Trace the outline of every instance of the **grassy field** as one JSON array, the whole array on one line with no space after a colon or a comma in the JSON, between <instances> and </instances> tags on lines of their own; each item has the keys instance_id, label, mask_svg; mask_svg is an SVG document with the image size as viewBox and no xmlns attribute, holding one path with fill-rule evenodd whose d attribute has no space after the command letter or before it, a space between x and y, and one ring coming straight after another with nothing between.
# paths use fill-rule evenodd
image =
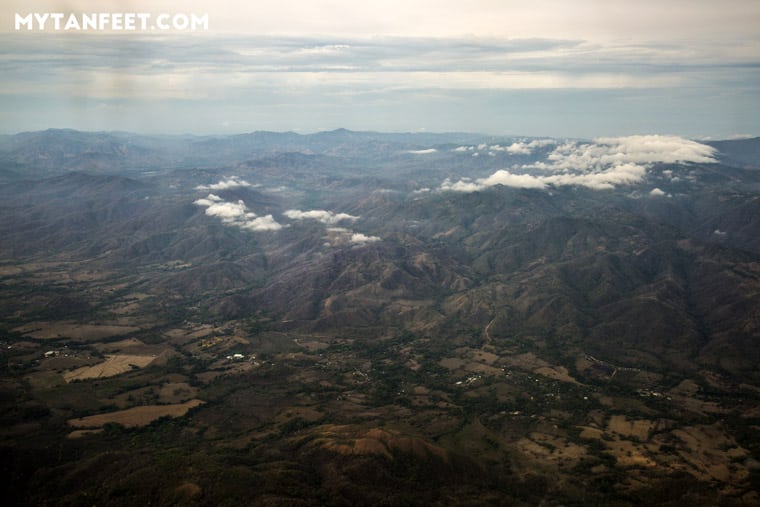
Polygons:
<instances>
[{"instance_id":1,"label":"grassy field","mask_svg":"<svg viewBox=\"0 0 760 507\"><path fill-rule=\"evenodd\" d=\"M136 368L143 368L147 366L155 360L156 356L130 355L118 355L107 355L105 361L96 365L83 367L64 373L64 378L66 382L71 382L77 380L82 380L115 376Z\"/></svg>"},{"instance_id":2,"label":"grassy field","mask_svg":"<svg viewBox=\"0 0 760 507\"><path fill-rule=\"evenodd\" d=\"M180 417L184 415L191 409L203 404L204 402L198 399L194 399L184 403L165 405L157 405L139 406L123 410L68 420L69 425L76 428L98 428L110 423L114 423L122 425L126 427L138 427L148 425L153 421L162 417Z\"/></svg>"},{"instance_id":3,"label":"grassy field","mask_svg":"<svg viewBox=\"0 0 760 507\"><path fill-rule=\"evenodd\" d=\"M33 322L13 329L12 331L16 332L37 340L48 340L69 339L82 342L92 342L114 337L125 335L139 331L139 327L118 325L105 325L83 324L67 321L58 321L54 322Z\"/></svg>"}]
</instances>

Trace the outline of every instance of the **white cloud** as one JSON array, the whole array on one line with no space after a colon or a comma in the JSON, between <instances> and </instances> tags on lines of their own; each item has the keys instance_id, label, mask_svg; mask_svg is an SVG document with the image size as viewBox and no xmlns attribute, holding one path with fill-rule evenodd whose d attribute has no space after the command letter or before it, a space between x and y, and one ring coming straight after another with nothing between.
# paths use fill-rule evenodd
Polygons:
<instances>
[{"instance_id":1,"label":"white cloud","mask_svg":"<svg viewBox=\"0 0 760 507\"><path fill-rule=\"evenodd\" d=\"M368 236L362 233L352 233L351 236L350 241L355 244L364 244L379 241L382 239L376 236Z\"/></svg>"},{"instance_id":2,"label":"white cloud","mask_svg":"<svg viewBox=\"0 0 760 507\"><path fill-rule=\"evenodd\" d=\"M235 176L230 176L232 177L227 177L217 183L208 185L200 185L194 188L198 190L223 190L232 188L245 187L256 187L260 185L255 185L245 180L239 178Z\"/></svg>"},{"instance_id":3,"label":"white cloud","mask_svg":"<svg viewBox=\"0 0 760 507\"><path fill-rule=\"evenodd\" d=\"M195 205L206 207L205 214L209 216L218 217L225 224L255 231L278 230L282 228L282 225L276 222L270 214L263 217L258 217L254 212L250 211L242 199L235 202L228 202L213 194L209 194L206 198L199 199L193 202Z\"/></svg>"},{"instance_id":4,"label":"white cloud","mask_svg":"<svg viewBox=\"0 0 760 507\"><path fill-rule=\"evenodd\" d=\"M380 241L380 237L366 235L362 233L357 233L347 228L335 225L343 221L354 221L360 218L346 213L337 213L326 210L314 210L304 211L292 209L284 212L284 215L293 220L300 220L309 219L316 220L328 226L326 229L327 233L327 240L326 245L331 246L360 245Z\"/></svg>"},{"instance_id":5,"label":"white cloud","mask_svg":"<svg viewBox=\"0 0 760 507\"><path fill-rule=\"evenodd\" d=\"M554 174L536 176L532 174L518 174L505 170L498 170L490 176L472 181L465 179L455 182L448 179L441 184L441 190L472 192L498 185L522 188L543 188L549 185L557 186L574 185L600 190L637 183L643 180L649 167L656 163L706 163L715 162L715 148L675 136L638 135L629 137L599 138L590 143L568 142L557 146L544 161L522 166L522 170L538 170ZM530 142L524 145L515 142L508 150L517 144L513 151L519 153L529 149ZM548 145L545 139L533 146Z\"/></svg>"},{"instance_id":6,"label":"white cloud","mask_svg":"<svg viewBox=\"0 0 760 507\"><path fill-rule=\"evenodd\" d=\"M284 212L284 215L294 220L313 219L328 225L332 225L345 220L355 221L360 217L344 213L337 213L325 210L314 210L304 211L292 209Z\"/></svg>"},{"instance_id":7,"label":"white cloud","mask_svg":"<svg viewBox=\"0 0 760 507\"><path fill-rule=\"evenodd\" d=\"M412 150L408 150L407 153L412 154L420 155L436 153L438 150L434 148L428 148L430 149Z\"/></svg>"},{"instance_id":8,"label":"white cloud","mask_svg":"<svg viewBox=\"0 0 760 507\"><path fill-rule=\"evenodd\" d=\"M506 170L499 170L487 178L483 178L473 181L469 181L464 179L453 183L447 178L443 183L440 189L461 192L472 192L499 185L521 188L537 188L541 189L546 187L546 183L539 178L526 174L513 174Z\"/></svg>"},{"instance_id":9,"label":"white cloud","mask_svg":"<svg viewBox=\"0 0 760 507\"><path fill-rule=\"evenodd\" d=\"M537 148L551 145L556 144L556 140L546 139L541 139L528 142L523 141L519 141L511 144L510 146L506 148L506 151L512 154L530 154Z\"/></svg>"},{"instance_id":10,"label":"white cloud","mask_svg":"<svg viewBox=\"0 0 760 507\"><path fill-rule=\"evenodd\" d=\"M634 136L611 138L598 138L594 142L598 145L607 147L608 151L607 157L622 158L624 162L649 163L675 163L679 162L708 163L716 162L714 156L718 150L710 146L675 136L653 135L638 135Z\"/></svg>"},{"instance_id":11,"label":"white cloud","mask_svg":"<svg viewBox=\"0 0 760 507\"><path fill-rule=\"evenodd\" d=\"M516 142L507 147L507 152L514 154L530 154L532 150L528 147L526 143Z\"/></svg>"},{"instance_id":12,"label":"white cloud","mask_svg":"<svg viewBox=\"0 0 760 507\"><path fill-rule=\"evenodd\" d=\"M557 144L557 141L550 139L537 139L530 141L523 140L514 142L507 146L503 146L499 144L490 145L482 144L475 146L459 146L451 151L462 153L476 151L483 151L487 150L493 153L500 152L504 152L515 155L522 155L531 154L537 148Z\"/></svg>"},{"instance_id":13,"label":"white cloud","mask_svg":"<svg viewBox=\"0 0 760 507\"><path fill-rule=\"evenodd\" d=\"M220 197L213 194L209 194L206 198L196 200L196 201L193 203L197 205L210 207L211 206L216 202L223 201Z\"/></svg>"},{"instance_id":14,"label":"white cloud","mask_svg":"<svg viewBox=\"0 0 760 507\"><path fill-rule=\"evenodd\" d=\"M209 216L215 216L221 218L223 222L232 222L244 219L249 212L248 211L246 206L242 200L240 200L236 203L228 202L212 202L210 203L204 213ZM196 204L203 205L207 205L204 203L198 203L196 200Z\"/></svg>"},{"instance_id":15,"label":"white cloud","mask_svg":"<svg viewBox=\"0 0 760 507\"><path fill-rule=\"evenodd\" d=\"M536 163L530 167L549 170L592 170L619 164L631 163L640 164L667 163L710 163L716 161L714 157L716 150L709 146L693 141L674 136L650 135L637 135L633 136L609 138L599 138L590 143L569 142L558 146L548 157L549 163Z\"/></svg>"},{"instance_id":16,"label":"white cloud","mask_svg":"<svg viewBox=\"0 0 760 507\"><path fill-rule=\"evenodd\" d=\"M244 228L256 231L269 231L280 230L283 226L274 220L272 215L270 214L265 216L256 218L245 223Z\"/></svg>"},{"instance_id":17,"label":"white cloud","mask_svg":"<svg viewBox=\"0 0 760 507\"><path fill-rule=\"evenodd\" d=\"M658 188L653 188L649 193L650 196L655 196L655 197L668 195L664 191Z\"/></svg>"},{"instance_id":18,"label":"white cloud","mask_svg":"<svg viewBox=\"0 0 760 507\"><path fill-rule=\"evenodd\" d=\"M573 185L582 186L598 190L611 189L619 185L627 185L639 182L646 176L646 167L639 165L630 163L626 163L596 172L578 173L566 173L549 176L542 176L538 178L542 181L557 186Z\"/></svg>"},{"instance_id":19,"label":"white cloud","mask_svg":"<svg viewBox=\"0 0 760 507\"><path fill-rule=\"evenodd\" d=\"M328 227L327 230L326 245L333 246L358 245L363 245L374 242L381 241L381 237L366 235L362 233L358 233L342 227Z\"/></svg>"}]
</instances>

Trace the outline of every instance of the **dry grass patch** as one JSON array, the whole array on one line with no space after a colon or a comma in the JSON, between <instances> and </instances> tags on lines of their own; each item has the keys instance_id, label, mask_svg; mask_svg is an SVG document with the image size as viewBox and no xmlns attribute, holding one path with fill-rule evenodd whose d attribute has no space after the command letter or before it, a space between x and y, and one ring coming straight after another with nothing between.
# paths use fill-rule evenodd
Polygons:
<instances>
[{"instance_id":1,"label":"dry grass patch","mask_svg":"<svg viewBox=\"0 0 760 507\"><path fill-rule=\"evenodd\" d=\"M84 367L68 372L63 375L66 382L71 382L75 380L84 380L94 378L112 377L131 370L135 368L143 368L155 360L157 356L125 355L107 355L104 362L91 366Z\"/></svg>"},{"instance_id":2,"label":"dry grass patch","mask_svg":"<svg viewBox=\"0 0 760 507\"><path fill-rule=\"evenodd\" d=\"M140 328L132 326L83 324L67 321L60 321L56 322L35 322L23 325L13 329L14 332L18 332L32 338L46 340L66 338L83 342L98 341L116 336L129 334L140 330Z\"/></svg>"},{"instance_id":3,"label":"dry grass patch","mask_svg":"<svg viewBox=\"0 0 760 507\"><path fill-rule=\"evenodd\" d=\"M735 462L749 456L749 452L743 448L717 424L685 427L672 432L684 445L678 446L678 456L687 463L689 473L703 480L715 480L726 483L739 483L747 479L748 472L745 466L736 466Z\"/></svg>"},{"instance_id":4,"label":"dry grass patch","mask_svg":"<svg viewBox=\"0 0 760 507\"><path fill-rule=\"evenodd\" d=\"M140 303L136 302L131 302L129 303L119 303L115 304L108 308L110 312L116 315L130 315L140 311L142 307Z\"/></svg>"},{"instance_id":5,"label":"dry grass patch","mask_svg":"<svg viewBox=\"0 0 760 507\"><path fill-rule=\"evenodd\" d=\"M576 379L569 375L568 371L565 367L561 366L547 366L545 367L540 367L534 370L533 369L534 373L556 380L567 383L573 383L571 384L581 385Z\"/></svg>"},{"instance_id":6,"label":"dry grass patch","mask_svg":"<svg viewBox=\"0 0 760 507\"><path fill-rule=\"evenodd\" d=\"M615 457L617 465L624 467L654 467L658 464L647 455L648 451L645 445L626 440L615 439L611 441L604 441L609 453Z\"/></svg>"},{"instance_id":7,"label":"dry grass patch","mask_svg":"<svg viewBox=\"0 0 760 507\"><path fill-rule=\"evenodd\" d=\"M162 417L180 417L184 415L191 409L203 404L204 402L198 399L194 399L184 403L168 405L155 405L139 406L124 410L89 416L81 418L71 419L67 423L74 428L98 428L110 423L115 423L120 424L126 427L137 427L149 425L153 421Z\"/></svg>"},{"instance_id":8,"label":"dry grass patch","mask_svg":"<svg viewBox=\"0 0 760 507\"><path fill-rule=\"evenodd\" d=\"M310 341L304 341L296 339L296 344L306 349L310 352L316 352L328 348L330 344L323 342L314 340Z\"/></svg>"},{"instance_id":9,"label":"dry grass patch","mask_svg":"<svg viewBox=\"0 0 760 507\"><path fill-rule=\"evenodd\" d=\"M21 268L17 266L0 266L0 276L11 276L19 274L25 271Z\"/></svg>"},{"instance_id":10,"label":"dry grass patch","mask_svg":"<svg viewBox=\"0 0 760 507\"><path fill-rule=\"evenodd\" d=\"M197 325L189 324L182 328L171 329L163 334L174 344L183 345L196 340L210 335L215 332L214 326L207 324L199 324Z\"/></svg>"},{"instance_id":11,"label":"dry grass patch","mask_svg":"<svg viewBox=\"0 0 760 507\"><path fill-rule=\"evenodd\" d=\"M119 352L126 348L142 346L145 343L135 338L127 338L129 339L120 340L115 342L101 343L96 343L92 345L92 347L102 353L115 352Z\"/></svg>"},{"instance_id":12,"label":"dry grass patch","mask_svg":"<svg viewBox=\"0 0 760 507\"><path fill-rule=\"evenodd\" d=\"M364 431L352 426L343 426L327 425L316 429L315 433L320 436L310 441L308 445L315 446L341 455L380 455L392 461L394 451L424 459L435 457L444 462L450 462L449 454L445 449L418 437L404 435L394 430L376 428Z\"/></svg>"},{"instance_id":13,"label":"dry grass patch","mask_svg":"<svg viewBox=\"0 0 760 507\"><path fill-rule=\"evenodd\" d=\"M158 398L160 403L182 403L194 397L199 390L185 382L172 382L162 385L158 392Z\"/></svg>"},{"instance_id":14,"label":"dry grass patch","mask_svg":"<svg viewBox=\"0 0 760 507\"><path fill-rule=\"evenodd\" d=\"M727 413L728 410L720 406L719 403L711 401L705 401L699 398L700 386L692 380L688 379L683 381L667 392L673 402L686 410L702 415L708 414Z\"/></svg>"},{"instance_id":15,"label":"dry grass patch","mask_svg":"<svg viewBox=\"0 0 760 507\"><path fill-rule=\"evenodd\" d=\"M477 350L472 353L472 359L479 362L483 362L491 365L499 360L499 356L493 353L482 350Z\"/></svg>"},{"instance_id":16,"label":"dry grass patch","mask_svg":"<svg viewBox=\"0 0 760 507\"><path fill-rule=\"evenodd\" d=\"M600 429L587 426L581 426L580 438L589 440L594 439L602 439L603 435L604 435L604 431Z\"/></svg>"},{"instance_id":17,"label":"dry grass patch","mask_svg":"<svg viewBox=\"0 0 760 507\"><path fill-rule=\"evenodd\" d=\"M531 352L521 354L502 357L502 362L510 366L524 369L534 371L540 368L549 367L552 365L539 358Z\"/></svg>"},{"instance_id":18,"label":"dry grass patch","mask_svg":"<svg viewBox=\"0 0 760 507\"><path fill-rule=\"evenodd\" d=\"M648 441L651 430L655 427L652 421L643 419L631 420L622 415L612 415L608 423L608 432L620 435L624 437L632 437L642 441Z\"/></svg>"},{"instance_id":19,"label":"dry grass patch","mask_svg":"<svg viewBox=\"0 0 760 507\"><path fill-rule=\"evenodd\" d=\"M289 421L293 419L301 419L310 422L315 422L323 418L324 414L313 408L309 407L301 407L295 406L282 410L275 418L275 422L281 424Z\"/></svg>"},{"instance_id":20,"label":"dry grass patch","mask_svg":"<svg viewBox=\"0 0 760 507\"><path fill-rule=\"evenodd\" d=\"M52 370L46 370L32 373L29 375L24 377L24 380L27 381L32 389L39 389L44 390L53 388L64 384L60 374Z\"/></svg>"},{"instance_id":21,"label":"dry grass patch","mask_svg":"<svg viewBox=\"0 0 760 507\"><path fill-rule=\"evenodd\" d=\"M198 496L203 492L202 488L196 484L191 482L186 482L175 488L174 493L177 499L182 503L189 501Z\"/></svg>"},{"instance_id":22,"label":"dry grass patch","mask_svg":"<svg viewBox=\"0 0 760 507\"><path fill-rule=\"evenodd\" d=\"M475 362L471 362L466 365L465 369L470 372L483 374L490 375L503 375L504 371L500 368L495 367L485 364Z\"/></svg>"},{"instance_id":23,"label":"dry grass patch","mask_svg":"<svg viewBox=\"0 0 760 507\"><path fill-rule=\"evenodd\" d=\"M588 440L598 440L606 447L605 452L614 457L618 466L625 467L644 467L648 468L657 466L656 462L648 456L650 448L645 444L623 439L622 435L639 438L645 435L648 439L649 426L638 421L627 421L624 416L613 416L614 420L609 423L610 432L606 434L603 430L586 426L581 429L580 438ZM614 436L610 437L611 432Z\"/></svg>"},{"instance_id":24,"label":"dry grass patch","mask_svg":"<svg viewBox=\"0 0 760 507\"><path fill-rule=\"evenodd\" d=\"M101 433L104 430L100 429L85 429L83 430L75 430L67 434L66 438L71 439L75 439L83 437L89 435Z\"/></svg>"}]
</instances>

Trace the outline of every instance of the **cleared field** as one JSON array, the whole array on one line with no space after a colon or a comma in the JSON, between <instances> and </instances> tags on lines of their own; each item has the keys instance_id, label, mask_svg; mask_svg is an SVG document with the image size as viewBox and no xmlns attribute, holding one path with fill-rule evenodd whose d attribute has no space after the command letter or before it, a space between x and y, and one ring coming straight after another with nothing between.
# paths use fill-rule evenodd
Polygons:
<instances>
[{"instance_id":1,"label":"cleared field","mask_svg":"<svg viewBox=\"0 0 760 507\"><path fill-rule=\"evenodd\" d=\"M126 427L135 427L144 426L159 418L167 416L172 417L180 417L184 415L191 409L203 404L204 402L198 399L194 399L184 403L168 405L150 405L134 407L129 409L68 420L68 424L73 427L78 428L98 428L109 423L115 423L120 424Z\"/></svg>"},{"instance_id":2,"label":"cleared field","mask_svg":"<svg viewBox=\"0 0 760 507\"><path fill-rule=\"evenodd\" d=\"M0 266L0 276L11 276L16 275L20 273L22 273L25 271L23 269L17 266Z\"/></svg>"},{"instance_id":3,"label":"cleared field","mask_svg":"<svg viewBox=\"0 0 760 507\"><path fill-rule=\"evenodd\" d=\"M132 326L80 324L72 322L62 321L57 322L36 322L27 324L13 329L14 332L18 332L32 338L44 340L51 340L65 338L81 341L97 341L116 336L124 335L138 331L140 328Z\"/></svg>"},{"instance_id":4,"label":"cleared field","mask_svg":"<svg viewBox=\"0 0 760 507\"><path fill-rule=\"evenodd\" d=\"M541 375L558 381L580 385L580 384L576 379L569 375L568 371L565 367L561 366L548 366L546 367L540 367L532 371Z\"/></svg>"},{"instance_id":5,"label":"cleared field","mask_svg":"<svg viewBox=\"0 0 760 507\"><path fill-rule=\"evenodd\" d=\"M114 342L100 343L96 343L91 346L102 353L109 352L118 352L124 349L129 348L139 347L144 345L143 342L135 338L131 338L127 339Z\"/></svg>"},{"instance_id":6,"label":"cleared field","mask_svg":"<svg viewBox=\"0 0 760 507\"><path fill-rule=\"evenodd\" d=\"M627 418L623 415L614 415L609 418L608 431L613 434L617 434L627 438L633 437L641 441L648 441L651 430L656 426L652 421L644 419L632 420Z\"/></svg>"},{"instance_id":7,"label":"cleared field","mask_svg":"<svg viewBox=\"0 0 760 507\"><path fill-rule=\"evenodd\" d=\"M115 376L133 369L134 368L143 368L156 359L156 355L106 355L106 361L92 366L88 366L80 368L64 373L63 375L66 382L71 382L75 380L83 380L93 378L99 378Z\"/></svg>"},{"instance_id":8,"label":"cleared field","mask_svg":"<svg viewBox=\"0 0 760 507\"><path fill-rule=\"evenodd\" d=\"M160 402L167 403L179 403L184 402L195 396L198 390L198 389L184 382L165 383L160 389L158 394Z\"/></svg>"},{"instance_id":9,"label":"cleared field","mask_svg":"<svg viewBox=\"0 0 760 507\"><path fill-rule=\"evenodd\" d=\"M517 450L526 458L546 464L558 465L562 464L572 466L576 465L580 460L587 456L587 451L585 447L568 441L565 438L538 432L533 432L526 438L522 438L517 441L516 446Z\"/></svg>"},{"instance_id":10,"label":"cleared field","mask_svg":"<svg viewBox=\"0 0 760 507\"><path fill-rule=\"evenodd\" d=\"M70 439L74 439L83 437L89 435L97 434L102 432L102 429L85 429L83 430L75 430L69 433L66 438Z\"/></svg>"}]
</instances>

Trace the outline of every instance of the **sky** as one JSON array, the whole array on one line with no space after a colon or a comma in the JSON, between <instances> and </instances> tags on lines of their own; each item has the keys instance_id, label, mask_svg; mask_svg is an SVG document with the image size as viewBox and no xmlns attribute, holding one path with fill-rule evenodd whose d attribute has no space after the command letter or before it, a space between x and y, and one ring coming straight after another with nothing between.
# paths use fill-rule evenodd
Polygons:
<instances>
[{"instance_id":1,"label":"sky","mask_svg":"<svg viewBox=\"0 0 760 507\"><path fill-rule=\"evenodd\" d=\"M760 135L760 3L756 0L537 0L529 2L510 0L323 0L213 0L72 0L64 1L4 0L0 9L0 133L57 128L163 133L228 134L260 130L310 132L341 128L382 131L462 131L501 135L583 138L656 134L715 139ZM208 30L67 30L15 29L15 14L44 13L84 14L126 13L207 15Z\"/></svg>"}]
</instances>

